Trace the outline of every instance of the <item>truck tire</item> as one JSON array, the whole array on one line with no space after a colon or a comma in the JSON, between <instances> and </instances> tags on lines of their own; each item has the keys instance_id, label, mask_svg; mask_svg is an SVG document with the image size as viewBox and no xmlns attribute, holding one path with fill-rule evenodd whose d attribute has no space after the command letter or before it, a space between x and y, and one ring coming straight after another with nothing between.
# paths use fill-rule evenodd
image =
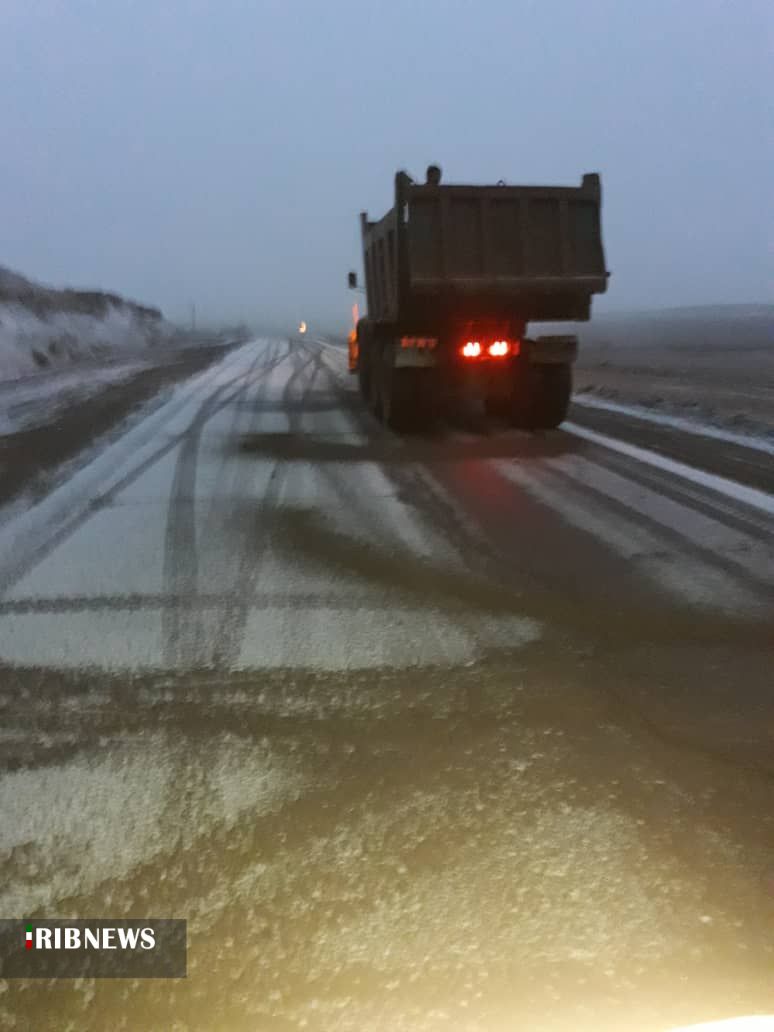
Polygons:
<instances>
[{"instance_id":1,"label":"truck tire","mask_svg":"<svg viewBox=\"0 0 774 1032\"><path fill-rule=\"evenodd\" d=\"M384 423L394 430L402 431L409 428L411 412L411 378L410 374L414 370L397 369L388 362L386 358L382 366L382 416Z\"/></svg>"},{"instance_id":2,"label":"truck tire","mask_svg":"<svg viewBox=\"0 0 774 1032\"><path fill-rule=\"evenodd\" d=\"M365 322L361 320L358 324L357 332L358 336L358 346L359 352L357 374L359 391L362 399L368 404L370 396L370 382L372 374L372 364L373 360L371 335Z\"/></svg>"},{"instance_id":3,"label":"truck tire","mask_svg":"<svg viewBox=\"0 0 774 1032\"><path fill-rule=\"evenodd\" d=\"M513 425L526 429L553 429L559 426L567 416L572 392L572 369L569 363L547 364L531 364L518 358L514 364L514 381L510 415Z\"/></svg>"},{"instance_id":4,"label":"truck tire","mask_svg":"<svg viewBox=\"0 0 774 1032\"><path fill-rule=\"evenodd\" d=\"M360 342L360 349L357 372L359 392L363 400L367 402L369 397L370 385L370 357L367 346Z\"/></svg>"},{"instance_id":5,"label":"truck tire","mask_svg":"<svg viewBox=\"0 0 774 1032\"><path fill-rule=\"evenodd\" d=\"M369 328L359 326L359 340L358 383L360 394L367 408L379 419L381 411L381 394L380 390L381 368L381 347L379 339Z\"/></svg>"},{"instance_id":6,"label":"truck tire","mask_svg":"<svg viewBox=\"0 0 774 1032\"><path fill-rule=\"evenodd\" d=\"M384 422L397 432L424 430L434 420L436 411L437 385L433 369L399 369L386 367L383 382L382 411Z\"/></svg>"},{"instance_id":7,"label":"truck tire","mask_svg":"<svg viewBox=\"0 0 774 1032\"><path fill-rule=\"evenodd\" d=\"M370 334L368 342L369 360L368 365L366 402L371 413L378 419L382 419L382 394L383 366L383 343L376 334Z\"/></svg>"}]
</instances>

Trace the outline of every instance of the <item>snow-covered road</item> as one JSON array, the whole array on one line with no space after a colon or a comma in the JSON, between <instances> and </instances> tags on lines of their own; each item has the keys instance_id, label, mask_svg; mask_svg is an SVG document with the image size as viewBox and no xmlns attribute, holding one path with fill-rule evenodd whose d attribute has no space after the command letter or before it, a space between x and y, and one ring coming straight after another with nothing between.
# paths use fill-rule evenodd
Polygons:
<instances>
[{"instance_id":1,"label":"snow-covered road","mask_svg":"<svg viewBox=\"0 0 774 1032\"><path fill-rule=\"evenodd\" d=\"M263 339L243 346L181 386L34 508L0 522L1 862L3 914L155 914L189 919L189 978L182 984L8 986L0 995L0 1027L62 1028L62 1014L83 1028L142 1027L209 1029L656 1029L774 1006L774 699L771 692L774 602L774 493L757 472L741 483L717 463L691 465L684 444L672 458L633 433L625 441L589 424L541 436L462 423L419 438L396 439L363 413L341 349ZM150 1019L133 1027L133 1007Z\"/></svg>"}]
</instances>

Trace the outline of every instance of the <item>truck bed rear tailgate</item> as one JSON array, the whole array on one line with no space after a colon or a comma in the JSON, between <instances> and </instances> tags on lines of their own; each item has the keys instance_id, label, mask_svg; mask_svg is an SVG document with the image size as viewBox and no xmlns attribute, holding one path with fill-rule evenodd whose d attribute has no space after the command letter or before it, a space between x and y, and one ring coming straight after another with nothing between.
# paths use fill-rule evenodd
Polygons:
<instances>
[{"instance_id":1,"label":"truck bed rear tailgate","mask_svg":"<svg viewBox=\"0 0 774 1032\"><path fill-rule=\"evenodd\" d=\"M424 292L448 289L466 292L481 291L515 295L537 291L567 290L596 293L605 291L607 279L600 227L600 192L597 176L586 176L581 188L543 187L410 187L407 230L410 287Z\"/></svg>"}]
</instances>

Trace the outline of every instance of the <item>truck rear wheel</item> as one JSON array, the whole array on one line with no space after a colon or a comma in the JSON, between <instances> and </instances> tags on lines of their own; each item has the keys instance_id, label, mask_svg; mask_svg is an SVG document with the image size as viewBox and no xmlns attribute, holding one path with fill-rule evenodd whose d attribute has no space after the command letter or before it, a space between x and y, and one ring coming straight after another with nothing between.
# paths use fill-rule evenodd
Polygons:
<instances>
[{"instance_id":1,"label":"truck rear wheel","mask_svg":"<svg viewBox=\"0 0 774 1032\"><path fill-rule=\"evenodd\" d=\"M369 382L370 376L370 354L369 356L361 343L357 371L359 392L364 401L368 400L370 386Z\"/></svg>"},{"instance_id":2,"label":"truck rear wheel","mask_svg":"<svg viewBox=\"0 0 774 1032\"><path fill-rule=\"evenodd\" d=\"M396 431L421 430L434 419L437 390L434 370L426 369L397 369L393 367L385 369L383 380L382 411L384 422Z\"/></svg>"},{"instance_id":3,"label":"truck rear wheel","mask_svg":"<svg viewBox=\"0 0 774 1032\"><path fill-rule=\"evenodd\" d=\"M398 432L408 428L410 423L412 386L410 373L414 370L397 369L389 365L386 360L383 366L382 388L382 416L385 424Z\"/></svg>"},{"instance_id":4,"label":"truck rear wheel","mask_svg":"<svg viewBox=\"0 0 774 1032\"><path fill-rule=\"evenodd\" d=\"M368 392L367 401L369 409L375 417L381 419L383 411L382 392L382 371L378 352L375 347L372 350L371 368L368 379Z\"/></svg>"},{"instance_id":5,"label":"truck rear wheel","mask_svg":"<svg viewBox=\"0 0 774 1032\"><path fill-rule=\"evenodd\" d=\"M382 408L382 343L376 335L368 331L361 346L361 367L363 371L361 382L361 392L369 410L377 418L381 418Z\"/></svg>"},{"instance_id":6,"label":"truck rear wheel","mask_svg":"<svg viewBox=\"0 0 774 1032\"><path fill-rule=\"evenodd\" d=\"M553 429L559 426L567 416L572 392L572 369L569 363L547 364L533 364L518 360L514 364L514 383L511 404L511 422L516 426L527 429Z\"/></svg>"},{"instance_id":7,"label":"truck rear wheel","mask_svg":"<svg viewBox=\"0 0 774 1032\"><path fill-rule=\"evenodd\" d=\"M358 323L357 331L358 335L358 366L357 371L359 392L363 400L368 403L370 395L370 382L372 375L372 364L373 360L371 336L363 320Z\"/></svg>"}]
</instances>

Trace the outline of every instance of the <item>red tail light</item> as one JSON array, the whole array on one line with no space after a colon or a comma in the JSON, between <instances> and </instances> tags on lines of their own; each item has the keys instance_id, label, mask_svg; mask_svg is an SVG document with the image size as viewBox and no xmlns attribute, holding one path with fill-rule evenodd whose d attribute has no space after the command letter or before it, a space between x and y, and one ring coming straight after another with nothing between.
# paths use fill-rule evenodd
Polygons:
<instances>
[{"instance_id":1,"label":"red tail light","mask_svg":"<svg viewBox=\"0 0 774 1032\"><path fill-rule=\"evenodd\" d=\"M460 350L463 357L467 359L474 359L482 357L503 358L510 355L518 356L520 352L520 340L510 341L506 339L498 339L482 346L480 341L471 340L464 343Z\"/></svg>"}]
</instances>

